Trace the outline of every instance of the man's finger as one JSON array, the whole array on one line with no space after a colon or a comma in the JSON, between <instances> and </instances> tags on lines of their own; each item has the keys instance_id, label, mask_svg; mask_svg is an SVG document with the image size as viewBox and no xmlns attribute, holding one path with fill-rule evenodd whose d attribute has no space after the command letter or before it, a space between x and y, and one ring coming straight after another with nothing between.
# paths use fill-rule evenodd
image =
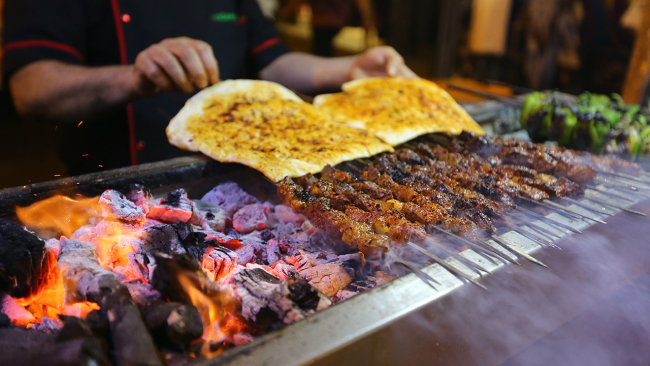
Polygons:
<instances>
[{"instance_id":1,"label":"man's finger","mask_svg":"<svg viewBox=\"0 0 650 366\"><path fill-rule=\"evenodd\" d=\"M407 78L416 79L420 77L412 71L408 66L404 65L403 66L399 68L395 76L397 76Z\"/></svg>"},{"instance_id":2,"label":"man's finger","mask_svg":"<svg viewBox=\"0 0 650 366\"><path fill-rule=\"evenodd\" d=\"M207 73L210 84L215 84L220 81L220 76L219 71L218 62L215 57L212 47L208 44L203 42L196 42L195 48L199 55L201 59Z\"/></svg>"},{"instance_id":3,"label":"man's finger","mask_svg":"<svg viewBox=\"0 0 650 366\"><path fill-rule=\"evenodd\" d=\"M157 64L150 58L145 56L143 57L139 57L136 61L137 67L141 73L143 73L146 77L154 86L153 90L158 89L162 91L170 91L174 89L174 84L165 73L158 64Z\"/></svg>"},{"instance_id":4,"label":"man's finger","mask_svg":"<svg viewBox=\"0 0 650 366\"><path fill-rule=\"evenodd\" d=\"M404 60L400 54L391 47L387 47L385 51L386 63L386 73L390 76L396 76L402 67L405 66Z\"/></svg>"},{"instance_id":5,"label":"man's finger","mask_svg":"<svg viewBox=\"0 0 650 366\"><path fill-rule=\"evenodd\" d=\"M152 46L152 58L154 62L160 66L176 85L179 88L186 93L190 93L195 89L189 80L184 69L177 58L165 48L161 46Z\"/></svg>"},{"instance_id":6,"label":"man's finger","mask_svg":"<svg viewBox=\"0 0 650 366\"><path fill-rule=\"evenodd\" d=\"M208 76L202 61L197 51L186 42L183 42L171 47L170 50L179 60L189 75L190 75L194 85L198 88L202 89L208 86Z\"/></svg>"}]
</instances>

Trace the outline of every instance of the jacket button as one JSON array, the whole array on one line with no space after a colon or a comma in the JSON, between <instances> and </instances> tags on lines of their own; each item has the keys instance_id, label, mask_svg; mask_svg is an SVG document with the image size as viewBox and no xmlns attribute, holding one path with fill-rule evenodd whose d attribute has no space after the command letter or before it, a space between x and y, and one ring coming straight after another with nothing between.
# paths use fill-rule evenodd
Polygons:
<instances>
[{"instance_id":1,"label":"jacket button","mask_svg":"<svg viewBox=\"0 0 650 366\"><path fill-rule=\"evenodd\" d=\"M145 146L145 142L143 141L139 141L136 145L135 147L137 151L139 151L143 150Z\"/></svg>"},{"instance_id":2,"label":"jacket button","mask_svg":"<svg viewBox=\"0 0 650 366\"><path fill-rule=\"evenodd\" d=\"M121 20L125 23L129 23L131 19L130 15L128 14L123 14Z\"/></svg>"}]
</instances>

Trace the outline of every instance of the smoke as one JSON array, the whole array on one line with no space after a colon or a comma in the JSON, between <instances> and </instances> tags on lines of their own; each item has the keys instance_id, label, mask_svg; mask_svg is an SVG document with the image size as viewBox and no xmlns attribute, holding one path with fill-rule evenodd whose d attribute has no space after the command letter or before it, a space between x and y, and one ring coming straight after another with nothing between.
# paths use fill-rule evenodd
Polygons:
<instances>
[{"instance_id":1,"label":"smoke","mask_svg":"<svg viewBox=\"0 0 650 366\"><path fill-rule=\"evenodd\" d=\"M425 365L433 364L466 365L650 365L650 274L645 273L650 269L650 226L647 218L620 213L608 221L608 225L594 225L579 235L571 235L559 242L564 251L545 248L533 254L551 268L546 269L528 262L522 262L522 266L509 265L480 280L490 291L485 291L476 286L467 284L379 332L373 339L381 342L381 360L373 359L379 364ZM650 213L650 205L646 204L641 209Z\"/></svg>"}]
</instances>

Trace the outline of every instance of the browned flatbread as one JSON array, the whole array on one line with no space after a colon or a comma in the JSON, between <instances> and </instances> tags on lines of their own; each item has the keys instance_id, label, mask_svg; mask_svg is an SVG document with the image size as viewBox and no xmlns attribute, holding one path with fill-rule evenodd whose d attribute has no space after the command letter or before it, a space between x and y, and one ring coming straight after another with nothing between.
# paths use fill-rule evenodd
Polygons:
<instances>
[{"instance_id":1,"label":"browned flatbread","mask_svg":"<svg viewBox=\"0 0 650 366\"><path fill-rule=\"evenodd\" d=\"M248 80L225 81L194 96L170 123L166 131L171 143L186 150L199 151L221 162L238 162L256 169L275 182L287 176L294 177L320 172L327 164L333 165L346 161L369 156L386 151L392 151L391 147L364 131L335 122L311 105L303 102L293 93L278 84Z\"/></svg>"},{"instance_id":2,"label":"browned flatbread","mask_svg":"<svg viewBox=\"0 0 650 366\"><path fill-rule=\"evenodd\" d=\"M367 78L343 84L343 93L320 95L314 99L314 106L328 114L334 120L354 127L363 129L394 146L424 134L436 132L445 132L458 135L462 130L484 134L482 129L453 99L447 92L432 82L422 79L388 78Z\"/></svg>"}]
</instances>

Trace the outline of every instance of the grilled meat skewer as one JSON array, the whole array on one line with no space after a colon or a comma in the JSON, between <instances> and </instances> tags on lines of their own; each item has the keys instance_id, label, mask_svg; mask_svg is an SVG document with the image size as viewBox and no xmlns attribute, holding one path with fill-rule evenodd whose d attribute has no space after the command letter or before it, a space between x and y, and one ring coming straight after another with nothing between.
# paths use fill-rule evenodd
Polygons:
<instances>
[{"instance_id":1,"label":"grilled meat skewer","mask_svg":"<svg viewBox=\"0 0 650 366\"><path fill-rule=\"evenodd\" d=\"M565 177L580 184L584 184L592 180L596 175L596 171L588 165L582 164L565 153L555 150L547 150L539 144L527 143L520 140L499 138L474 135L466 140L462 149L476 153L483 157L490 156L496 156L505 164L529 167L541 173L547 173L552 174L558 177Z\"/></svg>"}]
</instances>

